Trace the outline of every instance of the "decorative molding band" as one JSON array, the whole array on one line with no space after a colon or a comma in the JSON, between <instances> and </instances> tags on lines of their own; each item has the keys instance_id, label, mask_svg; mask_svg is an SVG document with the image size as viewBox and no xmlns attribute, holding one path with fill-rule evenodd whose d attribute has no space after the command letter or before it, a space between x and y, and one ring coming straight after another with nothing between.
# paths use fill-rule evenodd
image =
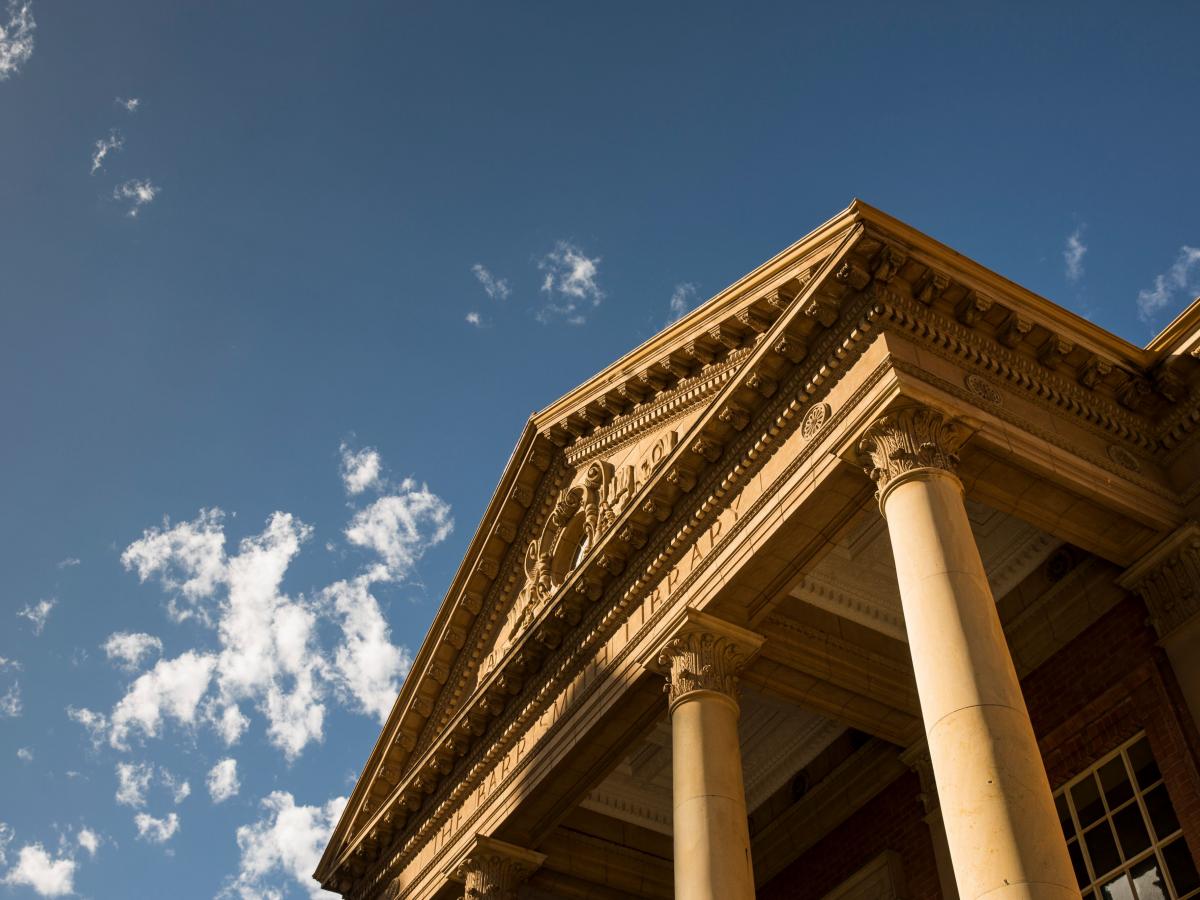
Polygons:
<instances>
[{"instance_id":1,"label":"decorative molding band","mask_svg":"<svg viewBox=\"0 0 1200 900\"><path fill-rule=\"evenodd\" d=\"M1124 587L1137 593L1144 601L1150 613L1153 624L1160 638L1165 638L1200 611L1200 524L1189 522L1180 528L1121 576L1119 583Z\"/></svg>"}]
</instances>

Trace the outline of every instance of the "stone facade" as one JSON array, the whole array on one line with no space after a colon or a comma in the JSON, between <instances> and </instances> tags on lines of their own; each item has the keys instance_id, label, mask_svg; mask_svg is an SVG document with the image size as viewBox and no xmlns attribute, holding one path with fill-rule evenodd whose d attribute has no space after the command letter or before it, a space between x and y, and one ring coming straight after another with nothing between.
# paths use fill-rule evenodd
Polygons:
<instances>
[{"instance_id":1,"label":"stone facade","mask_svg":"<svg viewBox=\"0 0 1200 900\"><path fill-rule=\"evenodd\" d=\"M1200 586L1200 445L1200 304L1195 304L1146 348L1138 348L1016 286L884 214L859 202L530 420L321 861L315 878L346 898L660 898L1062 896L1158 877L1164 895L1187 896L1200 844ZM1110 856L1090 818L1097 809L1127 830L1133 812L1158 816L1145 846L1126 841ZM1125 771L1134 797L1086 805L1089 768L1100 763L1102 783Z\"/></svg>"}]
</instances>

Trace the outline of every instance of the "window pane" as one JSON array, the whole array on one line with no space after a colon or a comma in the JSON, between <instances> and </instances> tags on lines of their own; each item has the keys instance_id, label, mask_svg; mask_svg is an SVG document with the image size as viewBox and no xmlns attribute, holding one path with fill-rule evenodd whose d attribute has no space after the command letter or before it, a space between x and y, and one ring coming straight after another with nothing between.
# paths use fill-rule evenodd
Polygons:
<instances>
[{"instance_id":1,"label":"window pane","mask_svg":"<svg viewBox=\"0 0 1200 900\"><path fill-rule=\"evenodd\" d=\"M1133 894L1127 876L1123 873L1101 887L1100 893L1102 900L1133 900Z\"/></svg>"},{"instance_id":2,"label":"window pane","mask_svg":"<svg viewBox=\"0 0 1200 900\"><path fill-rule=\"evenodd\" d=\"M1083 858L1082 853L1077 840L1073 840L1068 845L1069 854L1075 873L1079 887L1082 888L1088 885L1090 881Z\"/></svg>"},{"instance_id":3,"label":"window pane","mask_svg":"<svg viewBox=\"0 0 1200 900\"><path fill-rule=\"evenodd\" d=\"M1181 896L1200 886L1200 879L1185 840L1181 837L1163 849L1162 853L1177 894Z\"/></svg>"},{"instance_id":4,"label":"window pane","mask_svg":"<svg viewBox=\"0 0 1200 900\"><path fill-rule=\"evenodd\" d=\"M1120 859L1111 830L1107 822L1101 824L1085 834L1086 847L1093 870L1098 878L1116 867L1120 864Z\"/></svg>"},{"instance_id":5,"label":"window pane","mask_svg":"<svg viewBox=\"0 0 1200 900\"><path fill-rule=\"evenodd\" d=\"M1099 779L1110 809L1113 809L1132 797L1133 791L1123 759L1119 755L1103 766L1098 773Z\"/></svg>"},{"instance_id":6,"label":"window pane","mask_svg":"<svg viewBox=\"0 0 1200 900\"><path fill-rule=\"evenodd\" d=\"M1168 892L1155 855L1151 856L1132 868L1130 872L1139 900L1166 900Z\"/></svg>"},{"instance_id":7,"label":"window pane","mask_svg":"<svg viewBox=\"0 0 1200 900\"><path fill-rule=\"evenodd\" d=\"M1136 804L1130 804L1113 815L1113 822L1125 860L1130 859L1149 847L1151 842L1141 811Z\"/></svg>"},{"instance_id":8,"label":"window pane","mask_svg":"<svg viewBox=\"0 0 1200 900\"><path fill-rule=\"evenodd\" d=\"M1179 829L1179 823L1164 785L1160 785L1145 795L1145 802L1151 823L1159 840L1163 840L1174 832Z\"/></svg>"},{"instance_id":9,"label":"window pane","mask_svg":"<svg viewBox=\"0 0 1200 900\"><path fill-rule=\"evenodd\" d=\"M1085 828L1101 817L1104 813L1103 805L1100 796L1094 777L1090 776L1071 788L1072 797L1081 827Z\"/></svg>"},{"instance_id":10,"label":"window pane","mask_svg":"<svg viewBox=\"0 0 1200 900\"><path fill-rule=\"evenodd\" d=\"M1161 778L1159 770L1150 751L1148 740L1144 737L1128 750L1129 759L1139 786L1143 790Z\"/></svg>"},{"instance_id":11,"label":"window pane","mask_svg":"<svg viewBox=\"0 0 1200 900\"><path fill-rule=\"evenodd\" d=\"M1055 799L1056 810L1066 838L1069 839L1074 836L1075 832L1065 794L1059 794Z\"/></svg>"}]
</instances>

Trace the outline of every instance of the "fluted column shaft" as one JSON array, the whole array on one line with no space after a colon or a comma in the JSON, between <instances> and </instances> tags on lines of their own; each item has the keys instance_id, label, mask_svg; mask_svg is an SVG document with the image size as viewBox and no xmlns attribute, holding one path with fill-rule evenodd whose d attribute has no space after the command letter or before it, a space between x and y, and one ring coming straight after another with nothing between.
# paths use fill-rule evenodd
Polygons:
<instances>
[{"instance_id":1,"label":"fluted column shaft","mask_svg":"<svg viewBox=\"0 0 1200 900\"><path fill-rule=\"evenodd\" d=\"M888 526L930 756L957 885L962 900L977 900L982 897L1068 900L1080 897L1054 807L1051 791L987 578L967 517L962 486L953 471L961 433L937 412L918 406L888 414L870 429L860 446L870 459L871 474L880 485L879 501Z\"/></svg>"},{"instance_id":2,"label":"fluted column shaft","mask_svg":"<svg viewBox=\"0 0 1200 900\"><path fill-rule=\"evenodd\" d=\"M672 735L674 874L676 900L753 900L755 893L738 729L737 674L744 662L746 650L756 650L762 639L752 635L745 642L702 626L700 630L683 633L668 642L658 661L670 670L669 692Z\"/></svg>"}]
</instances>

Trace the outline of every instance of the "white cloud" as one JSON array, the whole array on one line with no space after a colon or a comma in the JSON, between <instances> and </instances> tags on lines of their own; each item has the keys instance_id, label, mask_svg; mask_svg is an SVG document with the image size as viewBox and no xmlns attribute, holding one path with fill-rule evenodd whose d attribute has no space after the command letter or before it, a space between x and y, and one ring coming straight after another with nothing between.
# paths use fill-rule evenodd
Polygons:
<instances>
[{"instance_id":1,"label":"white cloud","mask_svg":"<svg viewBox=\"0 0 1200 900\"><path fill-rule=\"evenodd\" d=\"M101 836L94 831L85 827L80 829L77 835L77 840L79 844L91 857L95 856L101 843Z\"/></svg>"},{"instance_id":2,"label":"white cloud","mask_svg":"<svg viewBox=\"0 0 1200 900\"><path fill-rule=\"evenodd\" d=\"M28 886L42 897L53 897L71 894L74 890L73 880L76 866L75 861L68 857L53 858L39 842L21 847L17 863L5 876L4 883L13 886Z\"/></svg>"},{"instance_id":3,"label":"white cloud","mask_svg":"<svg viewBox=\"0 0 1200 900\"><path fill-rule=\"evenodd\" d=\"M32 55L34 47L34 33L36 29L36 23L32 15L32 3L15 0L7 0L7 23L0 23L0 82L19 72L20 67L26 63Z\"/></svg>"},{"instance_id":4,"label":"white cloud","mask_svg":"<svg viewBox=\"0 0 1200 900\"><path fill-rule=\"evenodd\" d=\"M19 661L8 659L0 656L0 671L3 671L9 668L16 670L21 670L22 667Z\"/></svg>"},{"instance_id":5,"label":"white cloud","mask_svg":"<svg viewBox=\"0 0 1200 900\"><path fill-rule=\"evenodd\" d=\"M382 462L378 451L373 448L367 448L357 451L352 450L344 441L339 448L341 459L341 474L346 492L351 495L357 495L368 489L379 487L381 483Z\"/></svg>"},{"instance_id":6,"label":"white cloud","mask_svg":"<svg viewBox=\"0 0 1200 900\"><path fill-rule=\"evenodd\" d=\"M0 696L0 718L12 717L16 717L20 715L22 711L22 703L19 682L14 682L4 694Z\"/></svg>"},{"instance_id":7,"label":"white cloud","mask_svg":"<svg viewBox=\"0 0 1200 900\"><path fill-rule=\"evenodd\" d=\"M163 647L161 639L146 633L116 632L109 636L102 647L110 661L115 661L117 665L126 670L133 670L139 667L143 658L153 653L161 654Z\"/></svg>"},{"instance_id":8,"label":"white cloud","mask_svg":"<svg viewBox=\"0 0 1200 900\"><path fill-rule=\"evenodd\" d=\"M0 866L7 864L7 849L15 837L13 829L6 823L0 821Z\"/></svg>"},{"instance_id":9,"label":"white cloud","mask_svg":"<svg viewBox=\"0 0 1200 900\"><path fill-rule=\"evenodd\" d=\"M321 806L298 806L289 792L275 791L261 801L266 814L258 822L237 828L237 842L241 852L239 873L222 891L222 896L253 900L261 898L281 898L289 893L288 887L298 887L315 900L325 895L311 876L320 858L322 850L346 803L346 798L338 797Z\"/></svg>"},{"instance_id":10,"label":"white cloud","mask_svg":"<svg viewBox=\"0 0 1200 900\"><path fill-rule=\"evenodd\" d=\"M351 580L337 582L326 589L325 596L332 604L340 620L343 638L339 643L333 663L339 687L353 698L363 712L374 715L381 724L385 721L411 663L411 658L407 650L391 642L389 629L376 599L370 592L370 581L366 575Z\"/></svg>"},{"instance_id":11,"label":"white cloud","mask_svg":"<svg viewBox=\"0 0 1200 900\"><path fill-rule=\"evenodd\" d=\"M538 262L538 268L544 273L541 291L547 295L544 305L536 314L539 321L546 322L560 316L570 324L582 324L587 320L580 307L597 306L605 296L597 282L600 257L590 258L578 247L566 241L559 241L553 250Z\"/></svg>"},{"instance_id":12,"label":"white cloud","mask_svg":"<svg viewBox=\"0 0 1200 900\"><path fill-rule=\"evenodd\" d=\"M130 217L136 217L141 208L153 201L161 189L146 179L130 179L115 188L113 194L115 200L129 202L127 213Z\"/></svg>"},{"instance_id":13,"label":"white cloud","mask_svg":"<svg viewBox=\"0 0 1200 900\"><path fill-rule=\"evenodd\" d=\"M56 564L57 568L62 569L79 566L81 563L81 559L74 557L67 557L60 561Z\"/></svg>"},{"instance_id":14,"label":"white cloud","mask_svg":"<svg viewBox=\"0 0 1200 900\"><path fill-rule=\"evenodd\" d=\"M172 792L172 799L176 805L182 803L191 793L190 783L186 780L181 780L165 769L160 769L161 776L163 784Z\"/></svg>"},{"instance_id":15,"label":"white cloud","mask_svg":"<svg viewBox=\"0 0 1200 900\"><path fill-rule=\"evenodd\" d=\"M90 173L94 175L98 170L102 169L105 158L111 153L121 150L124 146L124 138L118 130L112 129L108 137L99 139L95 142L91 159L91 168Z\"/></svg>"},{"instance_id":16,"label":"white cloud","mask_svg":"<svg viewBox=\"0 0 1200 900\"><path fill-rule=\"evenodd\" d=\"M469 311L465 317L466 322L476 327L482 327L482 318L479 312L473 311Z\"/></svg>"},{"instance_id":17,"label":"white cloud","mask_svg":"<svg viewBox=\"0 0 1200 900\"><path fill-rule=\"evenodd\" d=\"M511 292L508 282L504 279L494 277L490 271L480 263L472 266L471 270L484 289L488 297L494 300L503 300L508 298Z\"/></svg>"},{"instance_id":18,"label":"white cloud","mask_svg":"<svg viewBox=\"0 0 1200 900\"><path fill-rule=\"evenodd\" d=\"M104 715L85 708L77 708L69 705L66 710L67 716L72 720L83 726L89 733L93 746L98 747L103 741L107 734L108 726L108 720Z\"/></svg>"},{"instance_id":19,"label":"white cloud","mask_svg":"<svg viewBox=\"0 0 1200 900\"><path fill-rule=\"evenodd\" d=\"M171 812L164 818L157 818L146 813L138 813L134 820L138 833L138 837L151 843L162 844L166 842L177 832L179 825L179 819L177 813Z\"/></svg>"},{"instance_id":20,"label":"white cloud","mask_svg":"<svg viewBox=\"0 0 1200 900\"><path fill-rule=\"evenodd\" d=\"M209 793L214 803L220 803L238 794L240 787L237 771L237 761L232 758L225 758L214 765L208 774L206 782Z\"/></svg>"},{"instance_id":21,"label":"white cloud","mask_svg":"<svg viewBox=\"0 0 1200 900\"><path fill-rule=\"evenodd\" d=\"M397 493L381 497L355 514L345 532L346 539L354 545L373 550L381 557L386 567L386 572L375 573L381 577L397 580L406 578L427 549L445 539L453 529L450 507L423 484L419 485L412 479L405 479L400 485Z\"/></svg>"},{"instance_id":22,"label":"white cloud","mask_svg":"<svg viewBox=\"0 0 1200 900\"><path fill-rule=\"evenodd\" d=\"M137 98L123 98L117 97L115 99L115 103L123 108L128 112L132 113L136 112L140 105L141 101Z\"/></svg>"},{"instance_id":23,"label":"white cloud","mask_svg":"<svg viewBox=\"0 0 1200 900\"><path fill-rule=\"evenodd\" d=\"M672 323L683 317L690 309L696 297L696 285L686 281L675 286L669 301L670 315L666 324Z\"/></svg>"},{"instance_id":24,"label":"white cloud","mask_svg":"<svg viewBox=\"0 0 1200 900\"><path fill-rule=\"evenodd\" d=\"M23 747L16 750L16 755L22 762L29 763L33 761L34 757L32 749L27 747Z\"/></svg>"},{"instance_id":25,"label":"white cloud","mask_svg":"<svg viewBox=\"0 0 1200 900\"><path fill-rule=\"evenodd\" d=\"M1185 294L1179 299L1186 302L1195 299L1195 295L1200 292L1200 248L1185 246L1181 247L1176 260L1167 272L1156 276L1153 288L1140 290L1137 300L1139 316L1143 321L1150 321L1163 308L1176 303L1176 294Z\"/></svg>"},{"instance_id":26,"label":"white cloud","mask_svg":"<svg viewBox=\"0 0 1200 900\"><path fill-rule=\"evenodd\" d=\"M51 611L57 602L54 598L41 599L38 603L27 605L16 614L27 619L32 623L35 635L41 635Z\"/></svg>"},{"instance_id":27,"label":"white cloud","mask_svg":"<svg viewBox=\"0 0 1200 900\"><path fill-rule=\"evenodd\" d=\"M129 735L135 728L152 737L158 734L161 721L165 716L173 718L181 724L190 725L195 722L198 707L211 682L217 661L215 655L188 651L173 659L158 661L154 668L138 677L115 707L110 718L110 744L117 749L126 749Z\"/></svg>"},{"instance_id":28,"label":"white cloud","mask_svg":"<svg viewBox=\"0 0 1200 900\"><path fill-rule=\"evenodd\" d=\"M1083 259L1088 249L1082 238L1085 226L1081 225L1068 236L1063 253L1066 277L1069 281L1078 282L1084 273Z\"/></svg>"},{"instance_id":29,"label":"white cloud","mask_svg":"<svg viewBox=\"0 0 1200 900\"><path fill-rule=\"evenodd\" d=\"M129 545L120 558L126 570L135 570L141 583L156 575L164 587L179 594L184 606L173 601L172 615L178 622L195 615L208 624L212 620L202 602L212 598L225 577L226 562L224 547L223 512L219 509L202 509L194 521L181 523L173 527L165 520L162 528L152 528L144 530L142 538Z\"/></svg>"},{"instance_id":30,"label":"white cloud","mask_svg":"<svg viewBox=\"0 0 1200 900\"><path fill-rule=\"evenodd\" d=\"M154 768L151 764L141 763L118 763L116 767L118 786L115 797L117 803L135 808L139 808L145 805L146 793L154 774Z\"/></svg>"}]
</instances>

